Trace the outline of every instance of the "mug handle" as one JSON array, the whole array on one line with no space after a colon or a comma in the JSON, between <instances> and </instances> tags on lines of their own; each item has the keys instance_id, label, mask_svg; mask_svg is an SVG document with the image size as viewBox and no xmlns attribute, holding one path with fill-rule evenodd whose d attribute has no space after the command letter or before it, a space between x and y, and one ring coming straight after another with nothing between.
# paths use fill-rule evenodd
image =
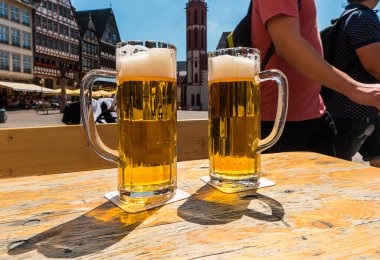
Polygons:
<instances>
[{"instance_id":1,"label":"mug handle","mask_svg":"<svg viewBox=\"0 0 380 260\"><path fill-rule=\"evenodd\" d=\"M109 78L116 79L117 72L112 71L100 70L92 70L86 74L82 80L81 85L80 101L81 103L81 114L82 120L88 140L90 144L97 154L101 157L109 161L116 163L120 163L120 158L117 150L112 149L103 143L99 136L96 128L95 123L93 112L92 101L92 87L95 80L99 78Z\"/></svg>"},{"instance_id":2,"label":"mug handle","mask_svg":"<svg viewBox=\"0 0 380 260\"><path fill-rule=\"evenodd\" d=\"M271 147L277 142L281 135L283 131L286 119L287 112L288 108L288 82L286 77L281 71L277 70L266 70L258 74L259 80L260 83L268 81L276 81L278 88L278 98L277 111L273 129L269 135L264 139L259 141L259 144L256 152L261 152Z\"/></svg>"}]
</instances>

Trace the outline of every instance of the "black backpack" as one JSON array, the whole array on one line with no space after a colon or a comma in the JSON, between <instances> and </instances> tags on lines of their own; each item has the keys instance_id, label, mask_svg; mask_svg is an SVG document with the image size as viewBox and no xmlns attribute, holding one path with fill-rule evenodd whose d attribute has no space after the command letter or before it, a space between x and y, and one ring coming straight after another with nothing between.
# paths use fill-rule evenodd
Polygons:
<instances>
[{"instance_id":1,"label":"black backpack","mask_svg":"<svg viewBox=\"0 0 380 260\"><path fill-rule=\"evenodd\" d=\"M251 0L250 3L247 14L245 16L238 24L234 30L228 35L226 40L228 44L226 44L229 48L240 47L253 47L253 44L251 40L252 16L253 0ZM275 49L273 42L269 47L264 58L261 63L261 70L264 70L269 60L274 53ZM301 0L298 0L298 5L300 11L301 8Z\"/></svg>"},{"instance_id":2,"label":"black backpack","mask_svg":"<svg viewBox=\"0 0 380 260\"><path fill-rule=\"evenodd\" d=\"M330 63L330 64L334 65L334 56L335 38L338 32L339 28L339 27L345 20L349 15L356 11L365 8L355 8L345 12L337 19L335 19L331 20L331 25L322 30L320 33L321 38L323 47L324 59ZM321 95L324 101L326 101L331 97L334 92L334 91L327 87L323 86L322 85L321 91ZM351 67L353 65L350 63L346 65L346 69L347 68Z\"/></svg>"}]
</instances>

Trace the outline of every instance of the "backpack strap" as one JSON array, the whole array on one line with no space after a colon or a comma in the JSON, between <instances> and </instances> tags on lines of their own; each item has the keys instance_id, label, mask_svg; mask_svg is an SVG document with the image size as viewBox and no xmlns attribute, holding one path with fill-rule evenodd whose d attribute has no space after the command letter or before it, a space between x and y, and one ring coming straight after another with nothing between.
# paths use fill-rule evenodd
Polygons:
<instances>
[{"instance_id":1,"label":"backpack strap","mask_svg":"<svg viewBox=\"0 0 380 260\"><path fill-rule=\"evenodd\" d=\"M351 9L343 13L342 14L338 19L332 19L331 22L332 26L333 24L332 38L331 40L333 44L331 45L334 46L335 44L335 39L340 26L345 20L355 12L359 10L366 10L363 8L353 8L355 9ZM356 60L354 59L345 66L345 69L348 68L352 67L356 62ZM333 50L331 52L332 58L333 56ZM333 49L335 48L331 48Z\"/></svg>"},{"instance_id":2,"label":"backpack strap","mask_svg":"<svg viewBox=\"0 0 380 260\"><path fill-rule=\"evenodd\" d=\"M265 70L265 68L270 59L274 53L275 51L275 47L272 41L271 43L262 62L261 65L261 71ZM300 12L301 8L301 0L298 0L298 9ZM251 0L250 8L251 8L252 2Z\"/></svg>"}]
</instances>

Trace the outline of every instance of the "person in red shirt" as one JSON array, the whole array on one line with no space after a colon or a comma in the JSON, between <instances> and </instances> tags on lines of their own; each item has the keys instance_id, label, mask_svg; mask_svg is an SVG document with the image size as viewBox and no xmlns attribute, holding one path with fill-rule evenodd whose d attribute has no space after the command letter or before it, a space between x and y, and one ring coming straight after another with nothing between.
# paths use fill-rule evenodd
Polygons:
<instances>
[{"instance_id":1,"label":"person in red shirt","mask_svg":"<svg viewBox=\"0 0 380 260\"><path fill-rule=\"evenodd\" d=\"M323 59L322 46L318 30L316 5L314 0L300 0L300 7L297 0L253 0L252 18L252 40L254 47L259 49L263 58L272 41L275 47L275 52L270 59L265 69L279 69L287 76L289 83L289 108L284 131L280 139L273 147L269 148L266 152L298 151L312 151L335 156L335 150L333 144L335 129L333 122L327 113L322 99L319 93L322 84L346 96L353 101L359 104L373 106L380 110L380 84L364 84L354 80L343 72L335 68ZM271 131L276 112L277 96L277 89L262 83L261 94L262 136L267 136Z\"/></svg>"}]
</instances>

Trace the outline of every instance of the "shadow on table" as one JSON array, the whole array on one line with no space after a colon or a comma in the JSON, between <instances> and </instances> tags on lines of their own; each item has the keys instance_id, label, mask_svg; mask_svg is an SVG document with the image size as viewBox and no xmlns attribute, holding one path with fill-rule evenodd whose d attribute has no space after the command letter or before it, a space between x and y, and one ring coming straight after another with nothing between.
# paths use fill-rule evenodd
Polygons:
<instances>
[{"instance_id":1,"label":"shadow on table","mask_svg":"<svg viewBox=\"0 0 380 260\"><path fill-rule=\"evenodd\" d=\"M187 221L203 225L216 225L229 223L239 219L244 215L254 219L269 222L281 221L285 214L284 209L279 202L271 198L254 192L255 191L230 194L225 194L207 185L202 187L183 204L178 208L178 215ZM252 202L256 202L266 213L268 206L270 209L272 214L269 214L251 209L249 207Z\"/></svg>"},{"instance_id":2,"label":"shadow on table","mask_svg":"<svg viewBox=\"0 0 380 260\"><path fill-rule=\"evenodd\" d=\"M129 214L123 211L110 202L106 202L83 215L73 220L55 227L26 240L13 242L8 247L8 255L19 255L30 251L35 250L49 258L74 258L99 252L113 245L119 241L140 225L144 221L157 211L158 208L151 210L135 214Z\"/></svg>"}]
</instances>

